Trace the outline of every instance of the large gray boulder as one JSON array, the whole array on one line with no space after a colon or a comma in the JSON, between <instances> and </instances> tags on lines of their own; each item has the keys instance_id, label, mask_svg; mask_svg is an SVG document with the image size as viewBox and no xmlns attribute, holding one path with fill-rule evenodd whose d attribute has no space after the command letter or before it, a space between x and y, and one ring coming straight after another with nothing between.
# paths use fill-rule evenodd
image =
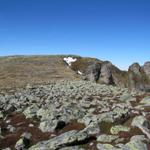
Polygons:
<instances>
[{"instance_id":1,"label":"large gray boulder","mask_svg":"<svg viewBox=\"0 0 150 150\"><path fill-rule=\"evenodd\" d=\"M55 137L49 140L40 142L33 146L28 149L31 150L43 150L45 149L54 150L69 146L70 145L74 143L79 143L89 138L88 134L84 131L79 131L73 130L71 131L70 131L60 135L60 136Z\"/></svg>"},{"instance_id":2,"label":"large gray boulder","mask_svg":"<svg viewBox=\"0 0 150 150\"><path fill-rule=\"evenodd\" d=\"M150 121L148 120L143 116L136 116L133 120L131 125L135 127L138 127L143 133L147 135L147 136L150 140Z\"/></svg>"},{"instance_id":3,"label":"large gray boulder","mask_svg":"<svg viewBox=\"0 0 150 150\"><path fill-rule=\"evenodd\" d=\"M120 148L122 149L120 150L149 150L149 149L146 143L149 143L149 140L146 139L144 135L136 135L132 137L131 137L130 141L124 145L125 144L117 144L116 146Z\"/></svg>"},{"instance_id":4,"label":"large gray boulder","mask_svg":"<svg viewBox=\"0 0 150 150\"><path fill-rule=\"evenodd\" d=\"M103 134L97 137L97 139L98 142L106 143L110 143L114 141L120 137L117 135L109 135Z\"/></svg>"}]
</instances>

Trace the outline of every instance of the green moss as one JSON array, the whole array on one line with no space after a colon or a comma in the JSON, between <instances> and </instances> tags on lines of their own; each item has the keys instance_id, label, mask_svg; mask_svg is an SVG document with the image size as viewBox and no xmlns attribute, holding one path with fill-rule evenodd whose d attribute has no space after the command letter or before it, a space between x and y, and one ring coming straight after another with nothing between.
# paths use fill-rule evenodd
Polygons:
<instances>
[{"instance_id":1,"label":"green moss","mask_svg":"<svg viewBox=\"0 0 150 150\"><path fill-rule=\"evenodd\" d=\"M85 71L86 73L87 68L94 63L97 62L101 63L101 61L97 59L93 58L90 58L86 57L88 58L81 58L77 59L77 61L73 63L72 64L71 68L75 71L78 71L79 70L84 73Z\"/></svg>"}]
</instances>

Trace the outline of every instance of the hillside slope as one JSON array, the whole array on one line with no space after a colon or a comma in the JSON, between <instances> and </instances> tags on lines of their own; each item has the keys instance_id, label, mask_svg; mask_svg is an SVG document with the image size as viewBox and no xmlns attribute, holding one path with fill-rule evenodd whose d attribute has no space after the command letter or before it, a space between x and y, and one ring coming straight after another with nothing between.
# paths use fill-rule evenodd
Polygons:
<instances>
[{"instance_id":1,"label":"hillside slope","mask_svg":"<svg viewBox=\"0 0 150 150\"><path fill-rule=\"evenodd\" d=\"M54 80L63 79L74 79L76 75L75 74L71 69L65 66L65 64L60 56L14 56L12 57L1 57L0 60L0 88L4 88L19 87L25 86L28 84L36 84L47 83Z\"/></svg>"},{"instance_id":2,"label":"hillside slope","mask_svg":"<svg viewBox=\"0 0 150 150\"><path fill-rule=\"evenodd\" d=\"M114 85L121 87L127 87L131 89L146 90L148 91L150 88L150 62L146 62L142 68L137 62L130 66L128 71L123 71L118 68L108 61L103 61L93 58L86 58L72 55L68 56L64 55L58 55L52 56L23 56L1 57L0 60L0 88L2 89L6 88L23 87L28 84L32 85L37 84L46 84L53 81L64 80L80 80L78 79L94 81L101 84Z\"/></svg>"}]
</instances>

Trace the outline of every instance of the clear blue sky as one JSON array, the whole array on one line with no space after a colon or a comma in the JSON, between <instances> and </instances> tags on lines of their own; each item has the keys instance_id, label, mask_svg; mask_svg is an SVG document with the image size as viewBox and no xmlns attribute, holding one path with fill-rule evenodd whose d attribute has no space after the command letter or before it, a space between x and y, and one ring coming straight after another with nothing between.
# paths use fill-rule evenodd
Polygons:
<instances>
[{"instance_id":1,"label":"clear blue sky","mask_svg":"<svg viewBox=\"0 0 150 150\"><path fill-rule=\"evenodd\" d=\"M125 70L132 62L138 61L142 65L146 60L150 60L150 0L0 0L0 55L45 54L77 54L83 56L87 56L96 57L103 60L108 60Z\"/></svg>"}]
</instances>

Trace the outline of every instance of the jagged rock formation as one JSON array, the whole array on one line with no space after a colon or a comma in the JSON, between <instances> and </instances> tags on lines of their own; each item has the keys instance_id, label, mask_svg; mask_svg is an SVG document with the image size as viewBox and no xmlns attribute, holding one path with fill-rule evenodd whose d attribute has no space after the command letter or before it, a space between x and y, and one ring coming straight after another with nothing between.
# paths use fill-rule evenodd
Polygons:
<instances>
[{"instance_id":1,"label":"jagged rock formation","mask_svg":"<svg viewBox=\"0 0 150 150\"><path fill-rule=\"evenodd\" d=\"M146 62L142 67L137 63L132 64L129 68L128 71L122 71L115 66L110 62L107 61L105 62L100 61L96 59L81 58L78 58L76 62L72 63L72 64L71 68L75 71L79 70L84 73L82 74L86 77L83 78L92 81L94 81L98 83L110 85L115 85L121 87L127 87L130 89L134 89L139 90L148 91L150 87L150 62Z\"/></svg>"}]
</instances>

